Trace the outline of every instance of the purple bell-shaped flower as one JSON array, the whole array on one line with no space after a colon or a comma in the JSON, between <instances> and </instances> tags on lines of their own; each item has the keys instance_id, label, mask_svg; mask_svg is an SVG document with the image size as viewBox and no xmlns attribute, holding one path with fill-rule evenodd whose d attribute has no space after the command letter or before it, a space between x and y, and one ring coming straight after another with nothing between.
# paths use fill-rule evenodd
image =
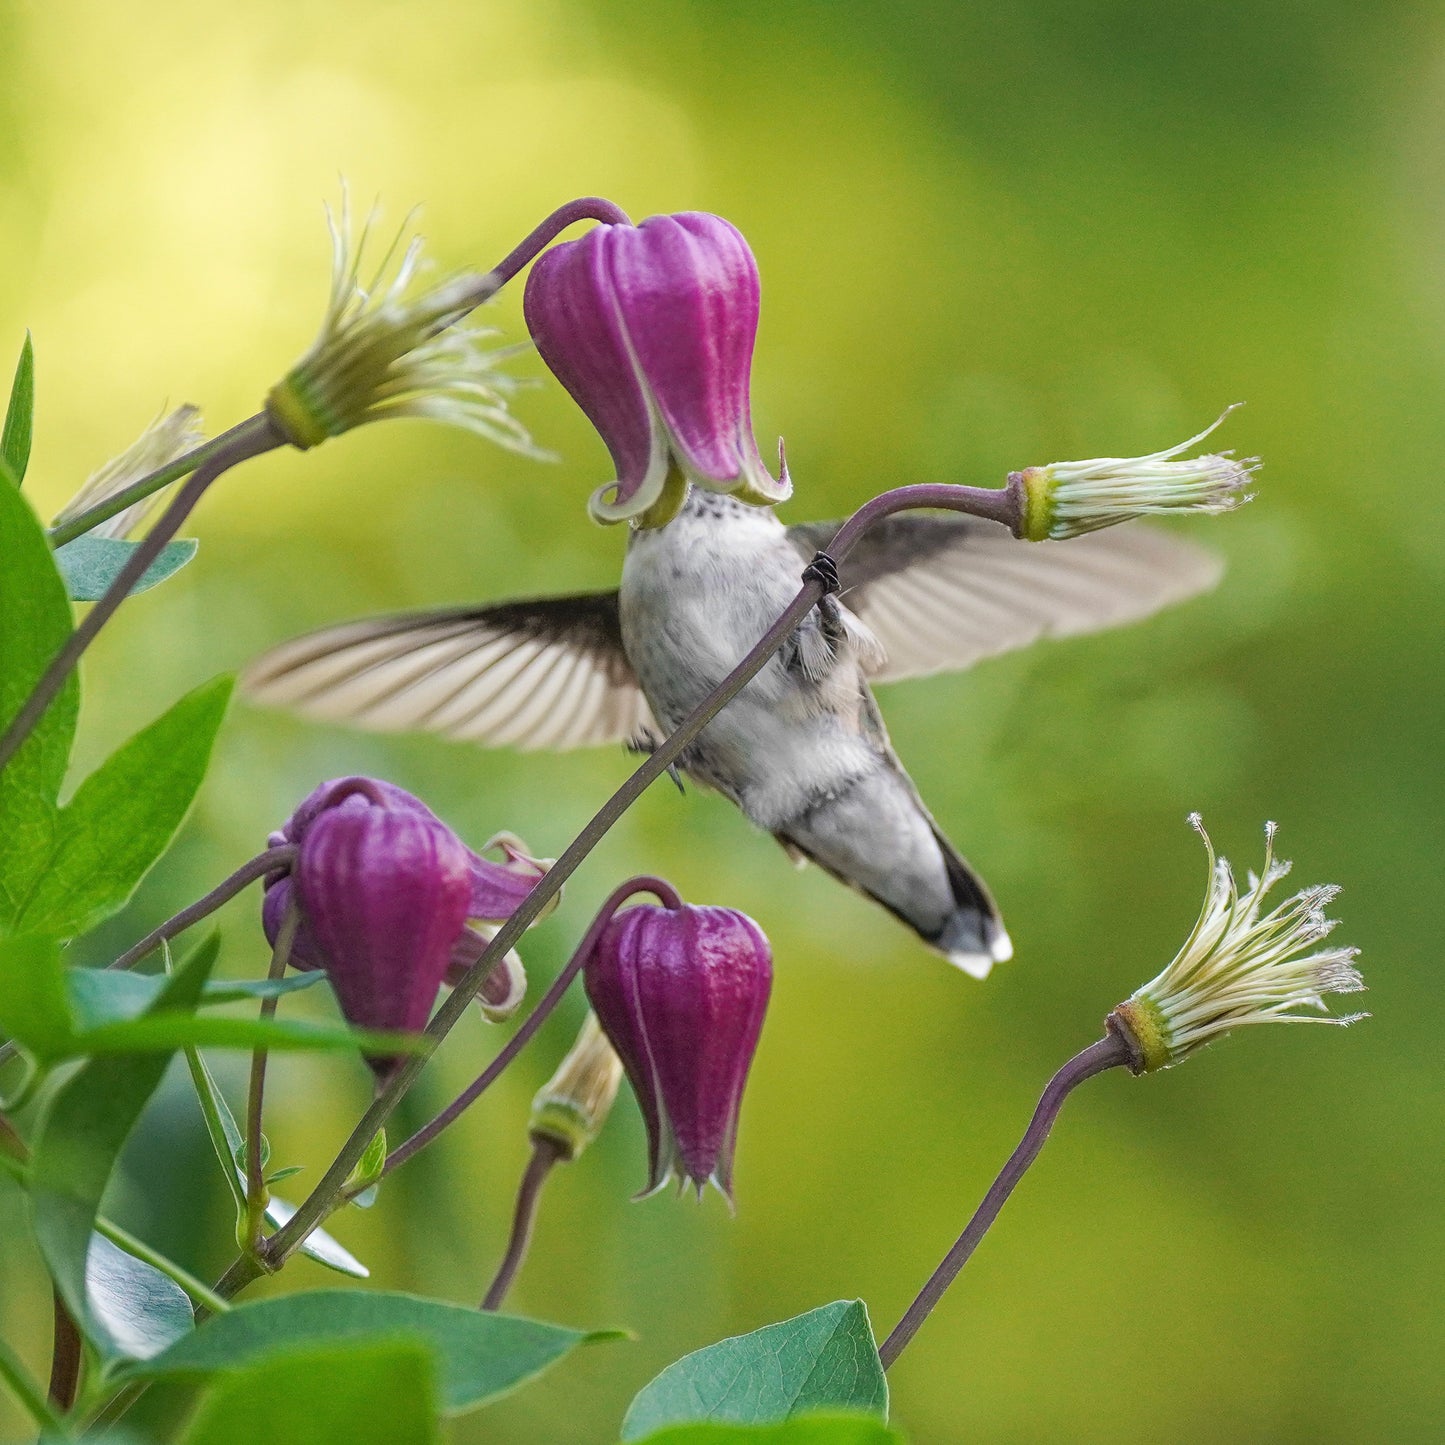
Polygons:
<instances>
[{"instance_id":1,"label":"purple bell-shaped flower","mask_svg":"<svg viewBox=\"0 0 1445 1445\"><path fill-rule=\"evenodd\" d=\"M514 911L546 869L506 839L507 862L498 864L477 856L420 799L383 780L354 777L323 784L301 803L271 844L293 843L298 850L293 872L271 878L262 903L263 928L273 945L294 899L301 913L290 956L295 967L326 970L344 1016L360 1028L415 1031L425 1027L441 983L458 963L474 963L486 941L484 922L500 922ZM516 1006L526 985L519 961L511 954L486 982L481 999L488 1016L502 1016ZM372 1059L373 1068L383 1073L395 1060Z\"/></svg>"},{"instance_id":2,"label":"purple bell-shaped flower","mask_svg":"<svg viewBox=\"0 0 1445 1445\"><path fill-rule=\"evenodd\" d=\"M608 1039L622 1060L648 1128L650 1169L646 1195L660 1189L673 1173L701 1188L709 1180L731 1201L732 1168L742 1094L761 1030L771 988L772 964L768 941L754 921L737 911L719 907L639 905L619 913L608 924L584 969L586 992Z\"/></svg>"},{"instance_id":3,"label":"purple bell-shaped flower","mask_svg":"<svg viewBox=\"0 0 1445 1445\"><path fill-rule=\"evenodd\" d=\"M763 506L778 503L792 494L785 466L778 481L769 474L757 450L750 413L750 369L759 316L759 281L756 263L744 238L730 223L711 214L691 212L647 218L639 225L599 225L575 241L555 245L537 260L528 278L524 300L526 323L542 358L597 428L612 455L618 477L591 498L590 511L602 522L636 519L643 525L662 525L681 508L689 482Z\"/></svg>"}]
</instances>

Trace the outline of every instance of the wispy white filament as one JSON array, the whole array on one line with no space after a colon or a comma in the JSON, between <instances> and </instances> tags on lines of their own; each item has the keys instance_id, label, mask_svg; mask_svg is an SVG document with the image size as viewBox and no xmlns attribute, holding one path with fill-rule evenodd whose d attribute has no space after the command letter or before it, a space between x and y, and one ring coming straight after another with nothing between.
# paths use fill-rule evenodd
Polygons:
<instances>
[{"instance_id":1,"label":"wispy white filament","mask_svg":"<svg viewBox=\"0 0 1445 1445\"><path fill-rule=\"evenodd\" d=\"M1130 1005L1141 1004L1158 1026L1169 1064L1237 1027L1268 1022L1315 1022L1347 1024L1366 1015L1330 1016L1324 995L1360 991L1365 985L1353 962L1359 950L1339 947L1312 951L1336 926L1324 912L1339 891L1335 886L1309 887L1264 914L1264 898L1288 872L1291 865L1274 859L1275 824L1267 824L1263 873L1250 875L1241 895L1228 861L1218 857L1197 813L1189 818L1206 845L1210 878L1203 908L1190 936L1170 964L1131 998Z\"/></svg>"},{"instance_id":2,"label":"wispy white filament","mask_svg":"<svg viewBox=\"0 0 1445 1445\"><path fill-rule=\"evenodd\" d=\"M187 405L158 416L127 449L100 467L90 476L55 519L56 526L97 507L135 483L197 447L203 439L200 409ZM89 529L94 536L125 539L141 522L162 495L157 491Z\"/></svg>"},{"instance_id":3,"label":"wispy white filament","mask_svg":"<svg viewBox=\"0 0 1445 1445\"><path fill-rule=\"evenodd\" d=\"M340 218L326 207L332 246L332 276L327 308L315 342L272 394L271 413L297 444L307 445L368 422L398 417L425 417L464 428L512 450L542 457L526 430L508 411L506 398L522 383L497 369L523 347L488 348L485 343L497 333L465 324L465 318L489 293L483 276L469 272L425 288L417 284L427 268L419 235L404 242L410 216L367 280L362 274L363 259L378 213L373 209L353 244L348 197L344 189Z\"/></svg>"},{"instance_id":4,"label":"wispy white filament","mask_svg":"<svg viewBox=\"0 0 1445 1445\"><path fill-rule=\"evenodd\" d=\"M1251 498L1244 490L1259 464L1257 457L1238 461L1228 451L1181 460L1177 459L1209 436L1239 404L1227 408L1211 426L1177 446L1136 458L1098 458L1085 461L1056 463L1038 470L1045 478L1050 537L1069 538L1142 516L1184 512L1222 513L1236 509Z\"/></svg>"}]
</instances>

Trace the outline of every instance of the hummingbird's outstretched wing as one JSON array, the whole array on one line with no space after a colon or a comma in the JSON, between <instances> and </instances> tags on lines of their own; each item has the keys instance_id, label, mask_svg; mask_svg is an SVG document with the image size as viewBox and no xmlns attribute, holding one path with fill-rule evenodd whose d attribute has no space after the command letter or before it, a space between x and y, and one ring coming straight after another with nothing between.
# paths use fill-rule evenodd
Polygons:
<instances>
[{"instance_id":1,"label":"hummingbird's outstretched wing","mask_svg":"<svg viewBox=\"0 0 1445 1445\"><path fill-rule=\"evenodd\" d=\"M267 652L247 669L241 684L252 701L288 708L313 719L342 722L378 731L423 730L485 744L556 750L615 742L646 745L662 737L622 646L616 591L386 616L344 623L307 634Z\"/></svg>"},{"instance_id":2,"label":"hummingbird's outstretched wing","mask_svg":"<svg viewBox=\"0 0 1445 1445\"><path fill-rule=\"evenodd\" d=\"M886 682L968 667L983 658L1023 647L1038 639L1083 634L1135 621L1213 586L1222 574L1222 560L1212 553L1144 525L1124 525L1063 542L1022 542L999 524L956 515L896 516L869 530L839 566L842 602L876 635L888 655L885 664L871 671L870 681ZM826 522L790 527L789 536L805 560L828 545L840 523Z\"/></svg>"}]
</instances>

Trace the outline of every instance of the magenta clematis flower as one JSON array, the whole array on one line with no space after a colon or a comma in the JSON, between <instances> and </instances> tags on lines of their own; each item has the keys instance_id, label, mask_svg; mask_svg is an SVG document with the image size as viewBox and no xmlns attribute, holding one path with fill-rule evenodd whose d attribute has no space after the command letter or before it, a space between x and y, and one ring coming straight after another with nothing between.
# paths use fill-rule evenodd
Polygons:
<instances>
[{"instance_id":1,"label":"magenta clematis flower","mask_svg":"<svg viewBox=\"0 0 1445 1445\"><path fill-rule=\"evenodd\" d=\"M294 898L302 914L290 954L295 967L326 970L345 1018L361 1027L413 1031L425 1027L441 983L476 961L489 938L485 925L507 919L546 870L509 837L501 841L508 861L496 864L473 853L419 798L386 781L352 776L322 785L302 802L281 830L271 835L272 846L292 842L299 849L292 874L272 877L262 903L265 936L274 944ZM488 980L478 1000L489 1017L503 1017L517 1006L526 987L519 959L510 953ZM383 1073L395 1060L370 1060Z\"/></svg>"},{"instance_id":2,"label":"magenta clematis flower","mask_svg":"<svg viewBox=\"0 0 1445 1445\"><path fill-rule=\"evenodd\" d=\"M649 218L638 225L599 225L579 239L553 246L533 265L523 298L527 326L544 361L597 428L612 455L618 477L591 498L590 511L599 521L660 525L677 514L689 482L760 505L776 504L792 494L785 464L777 481L764 467L753 435L749 397L750 369L759 315L759 278L755 261L745 239L730 223L711 214L691 212Z\"/></svg>"},{"instance_id":3,"label":"magenta clematis flower","mask_svg":"<svg viewBox=\"0 0 1445 1445\"><path fill-rule=\"evenodd\" d=\"M641 905L621 912L611 920L584 968L585 989L606 1035L622 1061L644 1116L649 1136L649 1179L644 1195L660 1189L674 1173L699 1189L709 1180L731 1201L732 1168L742 1093L759 1038L771 988L772 966L769 943L755 922L737 911L719 907Z\"/></svg>"}]
</instances>

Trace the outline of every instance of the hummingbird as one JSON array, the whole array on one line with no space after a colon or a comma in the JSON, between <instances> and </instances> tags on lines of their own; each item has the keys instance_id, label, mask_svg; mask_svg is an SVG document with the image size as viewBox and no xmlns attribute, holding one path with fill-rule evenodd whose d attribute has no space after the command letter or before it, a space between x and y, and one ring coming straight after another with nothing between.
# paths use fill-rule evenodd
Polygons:
<instances>
[{"instance_id":1,"label":"hummingbird","mask_svg":"<svg viewBox=\"0 0 1445 1445\"><path fill-rule=\"evenodd\" d=\"M729 799L800 866L808 860L889 910L948 961L979 979L1012 954L1011 942L986 884L941 830L895 752L873 691L874 685L958 669L1045 638L1083 634L1137 620L1213 586L1223 569L1216 555L1137 522L1063 541L1023 542L999 524L950 513L899 515L870 529L838 565L840 592L824 596L782 648L677 759L681 775ZM785 526L773 510L691 485L681 509L665 526L632 529L618 589L381 616L326 627L267 651L242 676L249 698L315 719L382 731L422 730L488 746L557 750L617 743L650 752L734 667L796 595L803 567L830 542L840 522Z\"/></svg>"}]
</instances>

